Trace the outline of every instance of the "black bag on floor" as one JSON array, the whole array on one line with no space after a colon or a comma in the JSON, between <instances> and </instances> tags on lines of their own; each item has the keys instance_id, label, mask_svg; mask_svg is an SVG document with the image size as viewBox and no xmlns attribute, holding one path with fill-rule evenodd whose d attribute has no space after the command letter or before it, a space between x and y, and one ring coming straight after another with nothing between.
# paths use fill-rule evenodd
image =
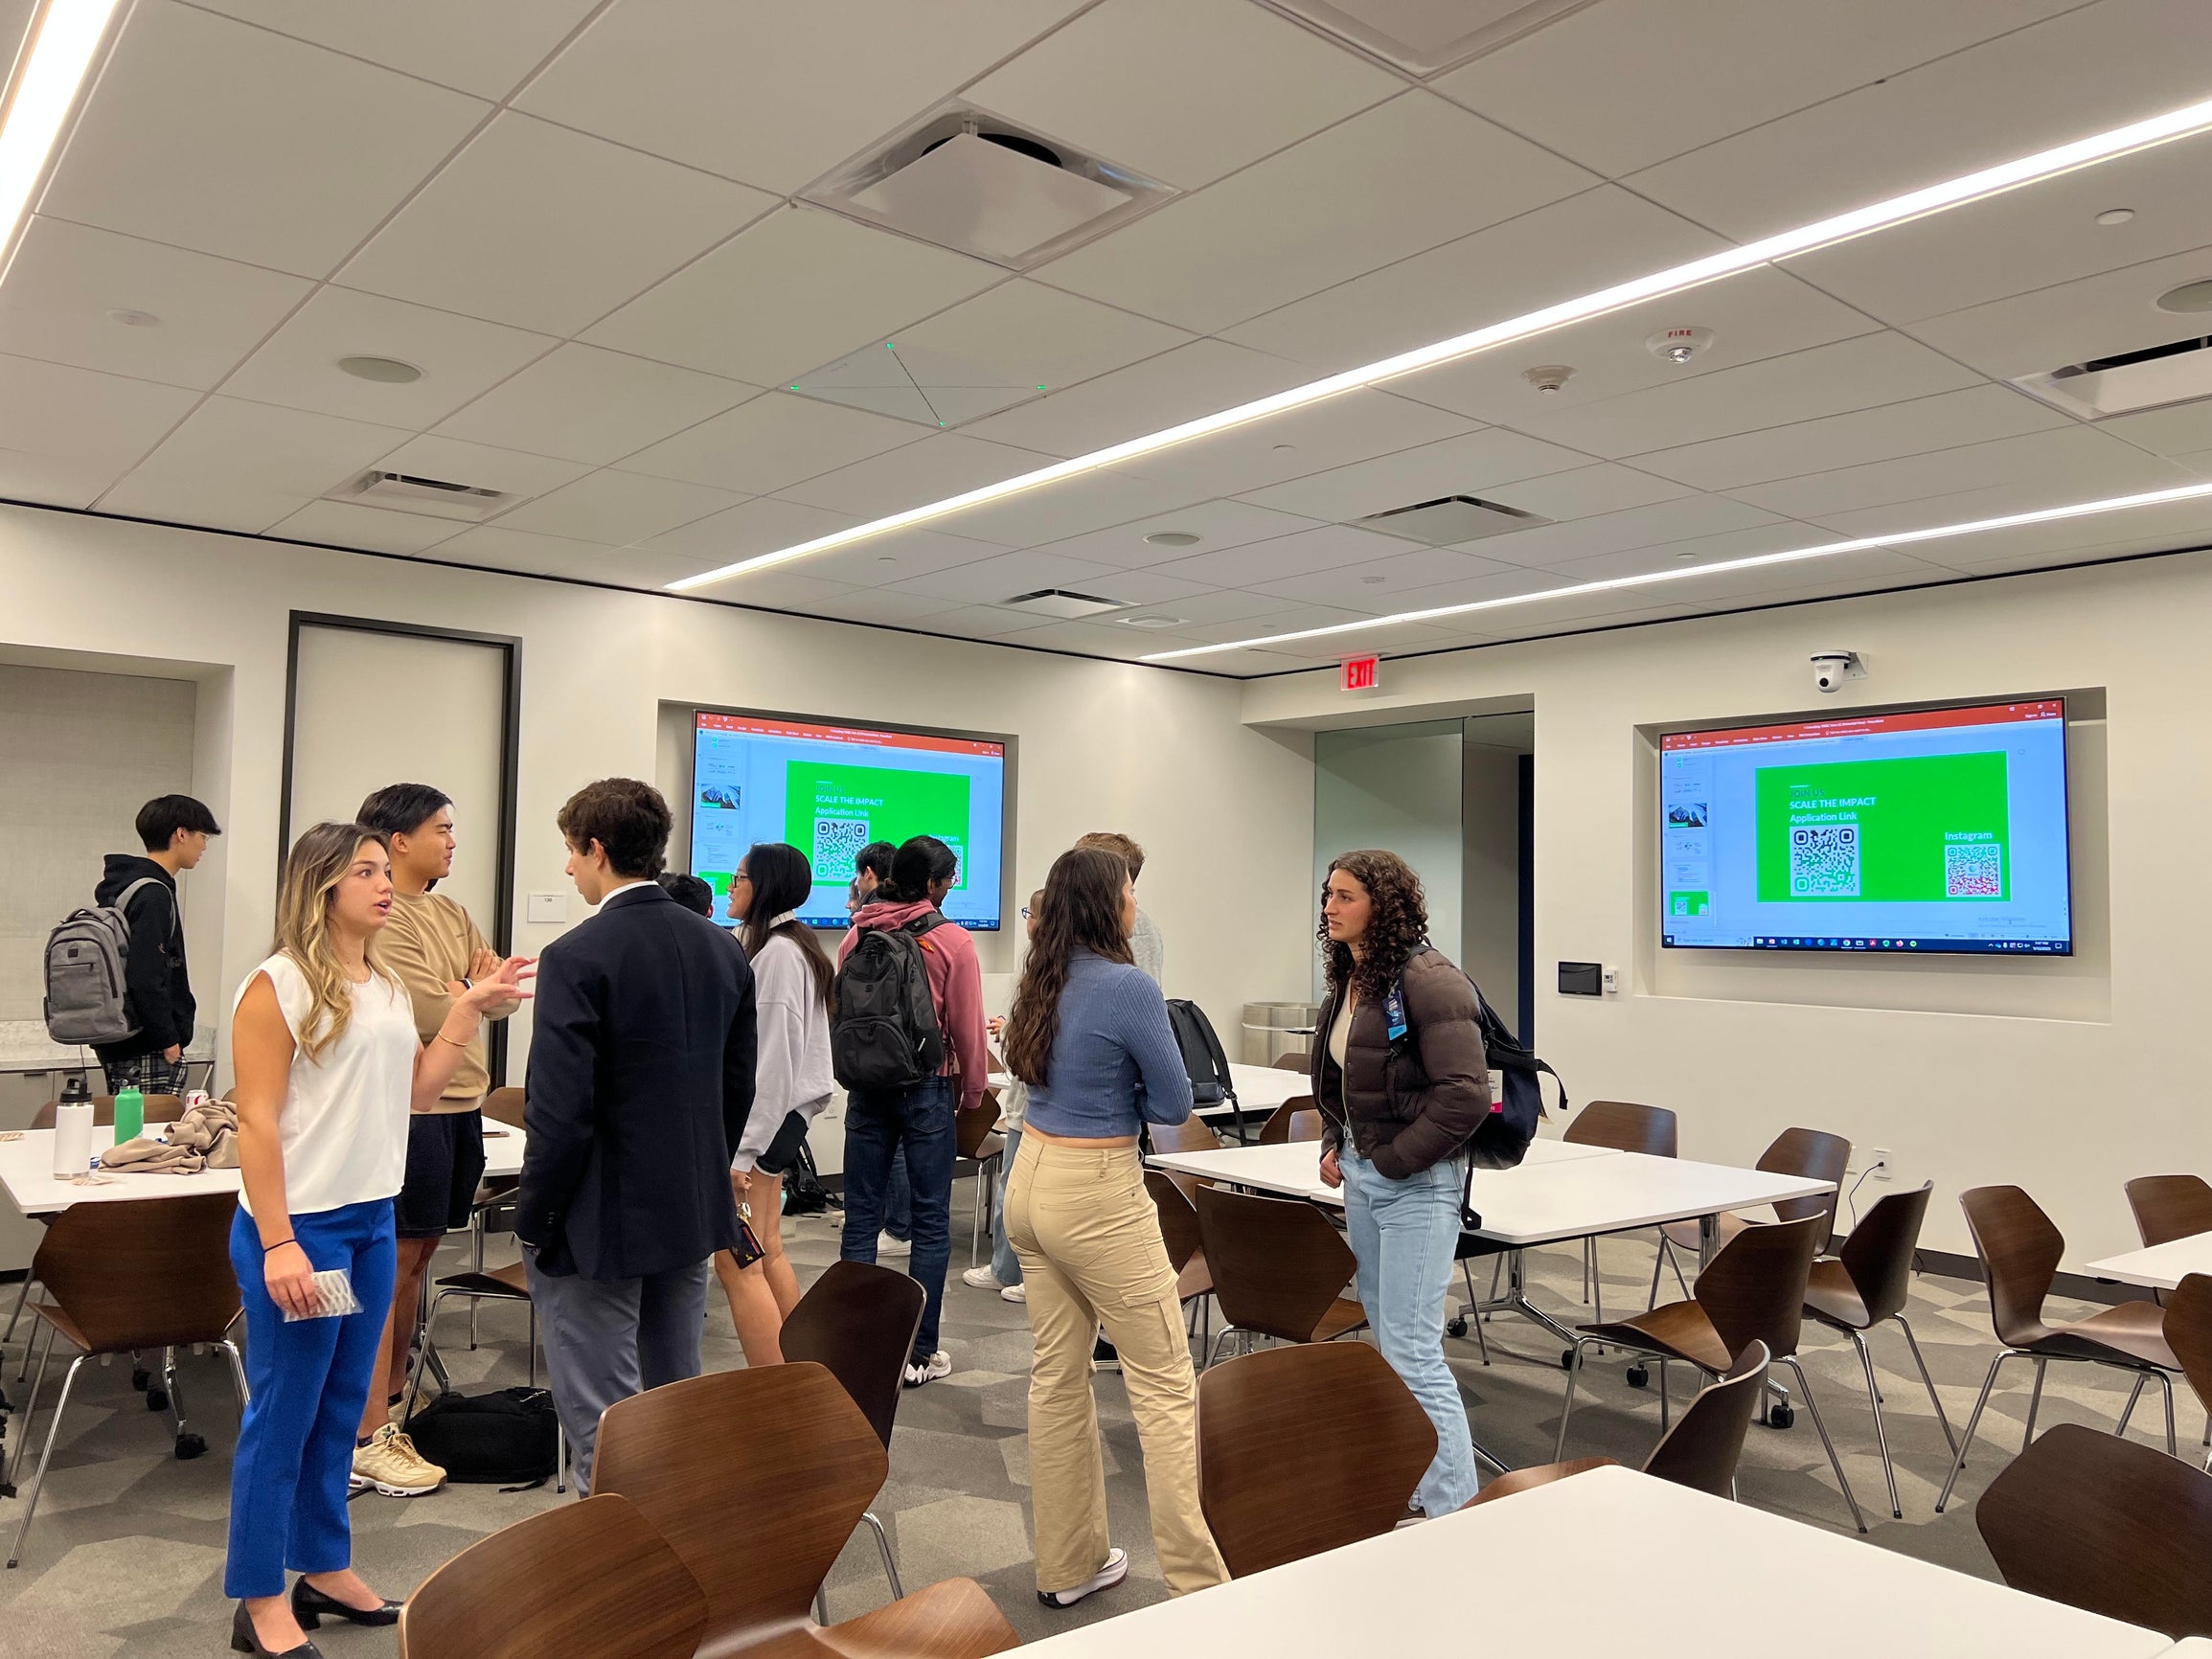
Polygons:
<instances>
[{"instance_id":1,"label":"black bag on floor","mask_svg":"<svg viewBox=\"0 0 2212 1659\"><path fill-rule=\"evenodd\" d=\"M516 1387L480 1395L445 1394L412 1412L403 1428L424 1460L445 1467L451 1482L525 1487L541 1483L556 1475L559 1452L558 1422L553 1398L547 1390Z\"/></svg>"},{"instance_id":2,"label":"black bag on floor","mask_svg":"<svg viewBox=\"0 0 2212 1659\"><path fill-rule=\"evenodd\" d=\"M795 1162L786 1175L784 1189L784 1214L793 1216L824 1215L832 1206L832 1200L821 1179L809 1145L802 1140Z\"/></svg>"}]
</instances>

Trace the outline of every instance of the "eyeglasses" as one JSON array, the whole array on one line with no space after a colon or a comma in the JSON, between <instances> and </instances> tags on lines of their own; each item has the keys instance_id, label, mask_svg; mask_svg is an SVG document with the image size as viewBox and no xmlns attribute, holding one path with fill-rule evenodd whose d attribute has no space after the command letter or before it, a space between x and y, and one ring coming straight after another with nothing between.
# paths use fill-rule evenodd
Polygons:
<instances>
[{"instance_id":1,"label":"eyeglasses","mask_svg":"<svg viewBox=\"0 0 2212 1659\"><path fill-rule=\"evenodd\" d=\"M1026 921L1032 918L1032 912L1030 907L1026 906L1021 907L1019 913L1020 919Z\"/></svg>"}]
</instances>

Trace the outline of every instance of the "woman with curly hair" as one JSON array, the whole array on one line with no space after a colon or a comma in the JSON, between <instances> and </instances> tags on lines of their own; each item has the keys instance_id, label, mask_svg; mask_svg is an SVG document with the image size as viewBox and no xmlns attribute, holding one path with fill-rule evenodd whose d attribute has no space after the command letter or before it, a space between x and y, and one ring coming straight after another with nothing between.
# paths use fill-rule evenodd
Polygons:
<instances>
[{"instance_id":1,"label":"woman with curly hair","mask_svg":"<svg viewBox=\"0 0 2212 1659\"><path fill-rule=\"evenodd\" d=\"M1333 860L1321 897L1321 941L1328 987L1316 1030L1327 1034L1311 1059L1312 1093L1325 1117L1321 1179L1344 1190L1350 1238L1357 1262L1357 1289L1383 1355L1421 1402L1437 1430L1437 1454L1414 1493L1413 1508L1429 1518L1460 1509L1474 1497L1478 1484L1466 1409L1443 1352L1443 1307L1460 1233L1470 1141L1492 1108L1488 1060L1478 1027L1476 995L1466 974L1428 943L1424 892L1415 872L1391 852L1356 850Z\"/></svg>"}]
</instances>

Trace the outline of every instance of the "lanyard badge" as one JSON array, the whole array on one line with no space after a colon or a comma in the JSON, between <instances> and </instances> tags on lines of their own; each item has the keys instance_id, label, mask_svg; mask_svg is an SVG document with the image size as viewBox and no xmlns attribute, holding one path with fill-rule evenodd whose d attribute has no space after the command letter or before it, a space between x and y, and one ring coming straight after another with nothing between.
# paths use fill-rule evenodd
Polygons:
<instances>
[{"instance_id":1,"label":"lanyard badge","mask_svg":"<svg viewBox=\"0 0 2212 1659\"><path fill-rule=\"evenodd\" d=\"M1405 1035L1408 1028L1407 1024L1402 980L1393 983L1385 1003L1388 1040L1394 1043Z\"/></svg>"}]
</instances>

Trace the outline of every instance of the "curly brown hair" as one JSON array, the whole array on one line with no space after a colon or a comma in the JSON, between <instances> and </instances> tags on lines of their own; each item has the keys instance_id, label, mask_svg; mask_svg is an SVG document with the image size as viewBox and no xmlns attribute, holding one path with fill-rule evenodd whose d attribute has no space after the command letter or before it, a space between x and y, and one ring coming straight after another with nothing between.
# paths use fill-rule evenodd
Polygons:
<instances>
[{"instance_id":1,"label":"curly brown hair","mask_svg":"<svg viewBox=\"0 0 2212 1659\"><path fill-rule=\"evenodd\" d=\"M1380 850L1357 850L1337 855L1324 876L1323 899L1328 876L1341 870L1364 887L1374 904L1363 941L1363 953L1357 961L1348 946L1331 942L1325 917L1316 927L1331 994L1339 996L1349 983L1361 1000L1380 1001L1387 997L1410 956L1426 943L1428 927L1424 889L1416 873L1396 853Z\"/></svg>"}]
</instances>

